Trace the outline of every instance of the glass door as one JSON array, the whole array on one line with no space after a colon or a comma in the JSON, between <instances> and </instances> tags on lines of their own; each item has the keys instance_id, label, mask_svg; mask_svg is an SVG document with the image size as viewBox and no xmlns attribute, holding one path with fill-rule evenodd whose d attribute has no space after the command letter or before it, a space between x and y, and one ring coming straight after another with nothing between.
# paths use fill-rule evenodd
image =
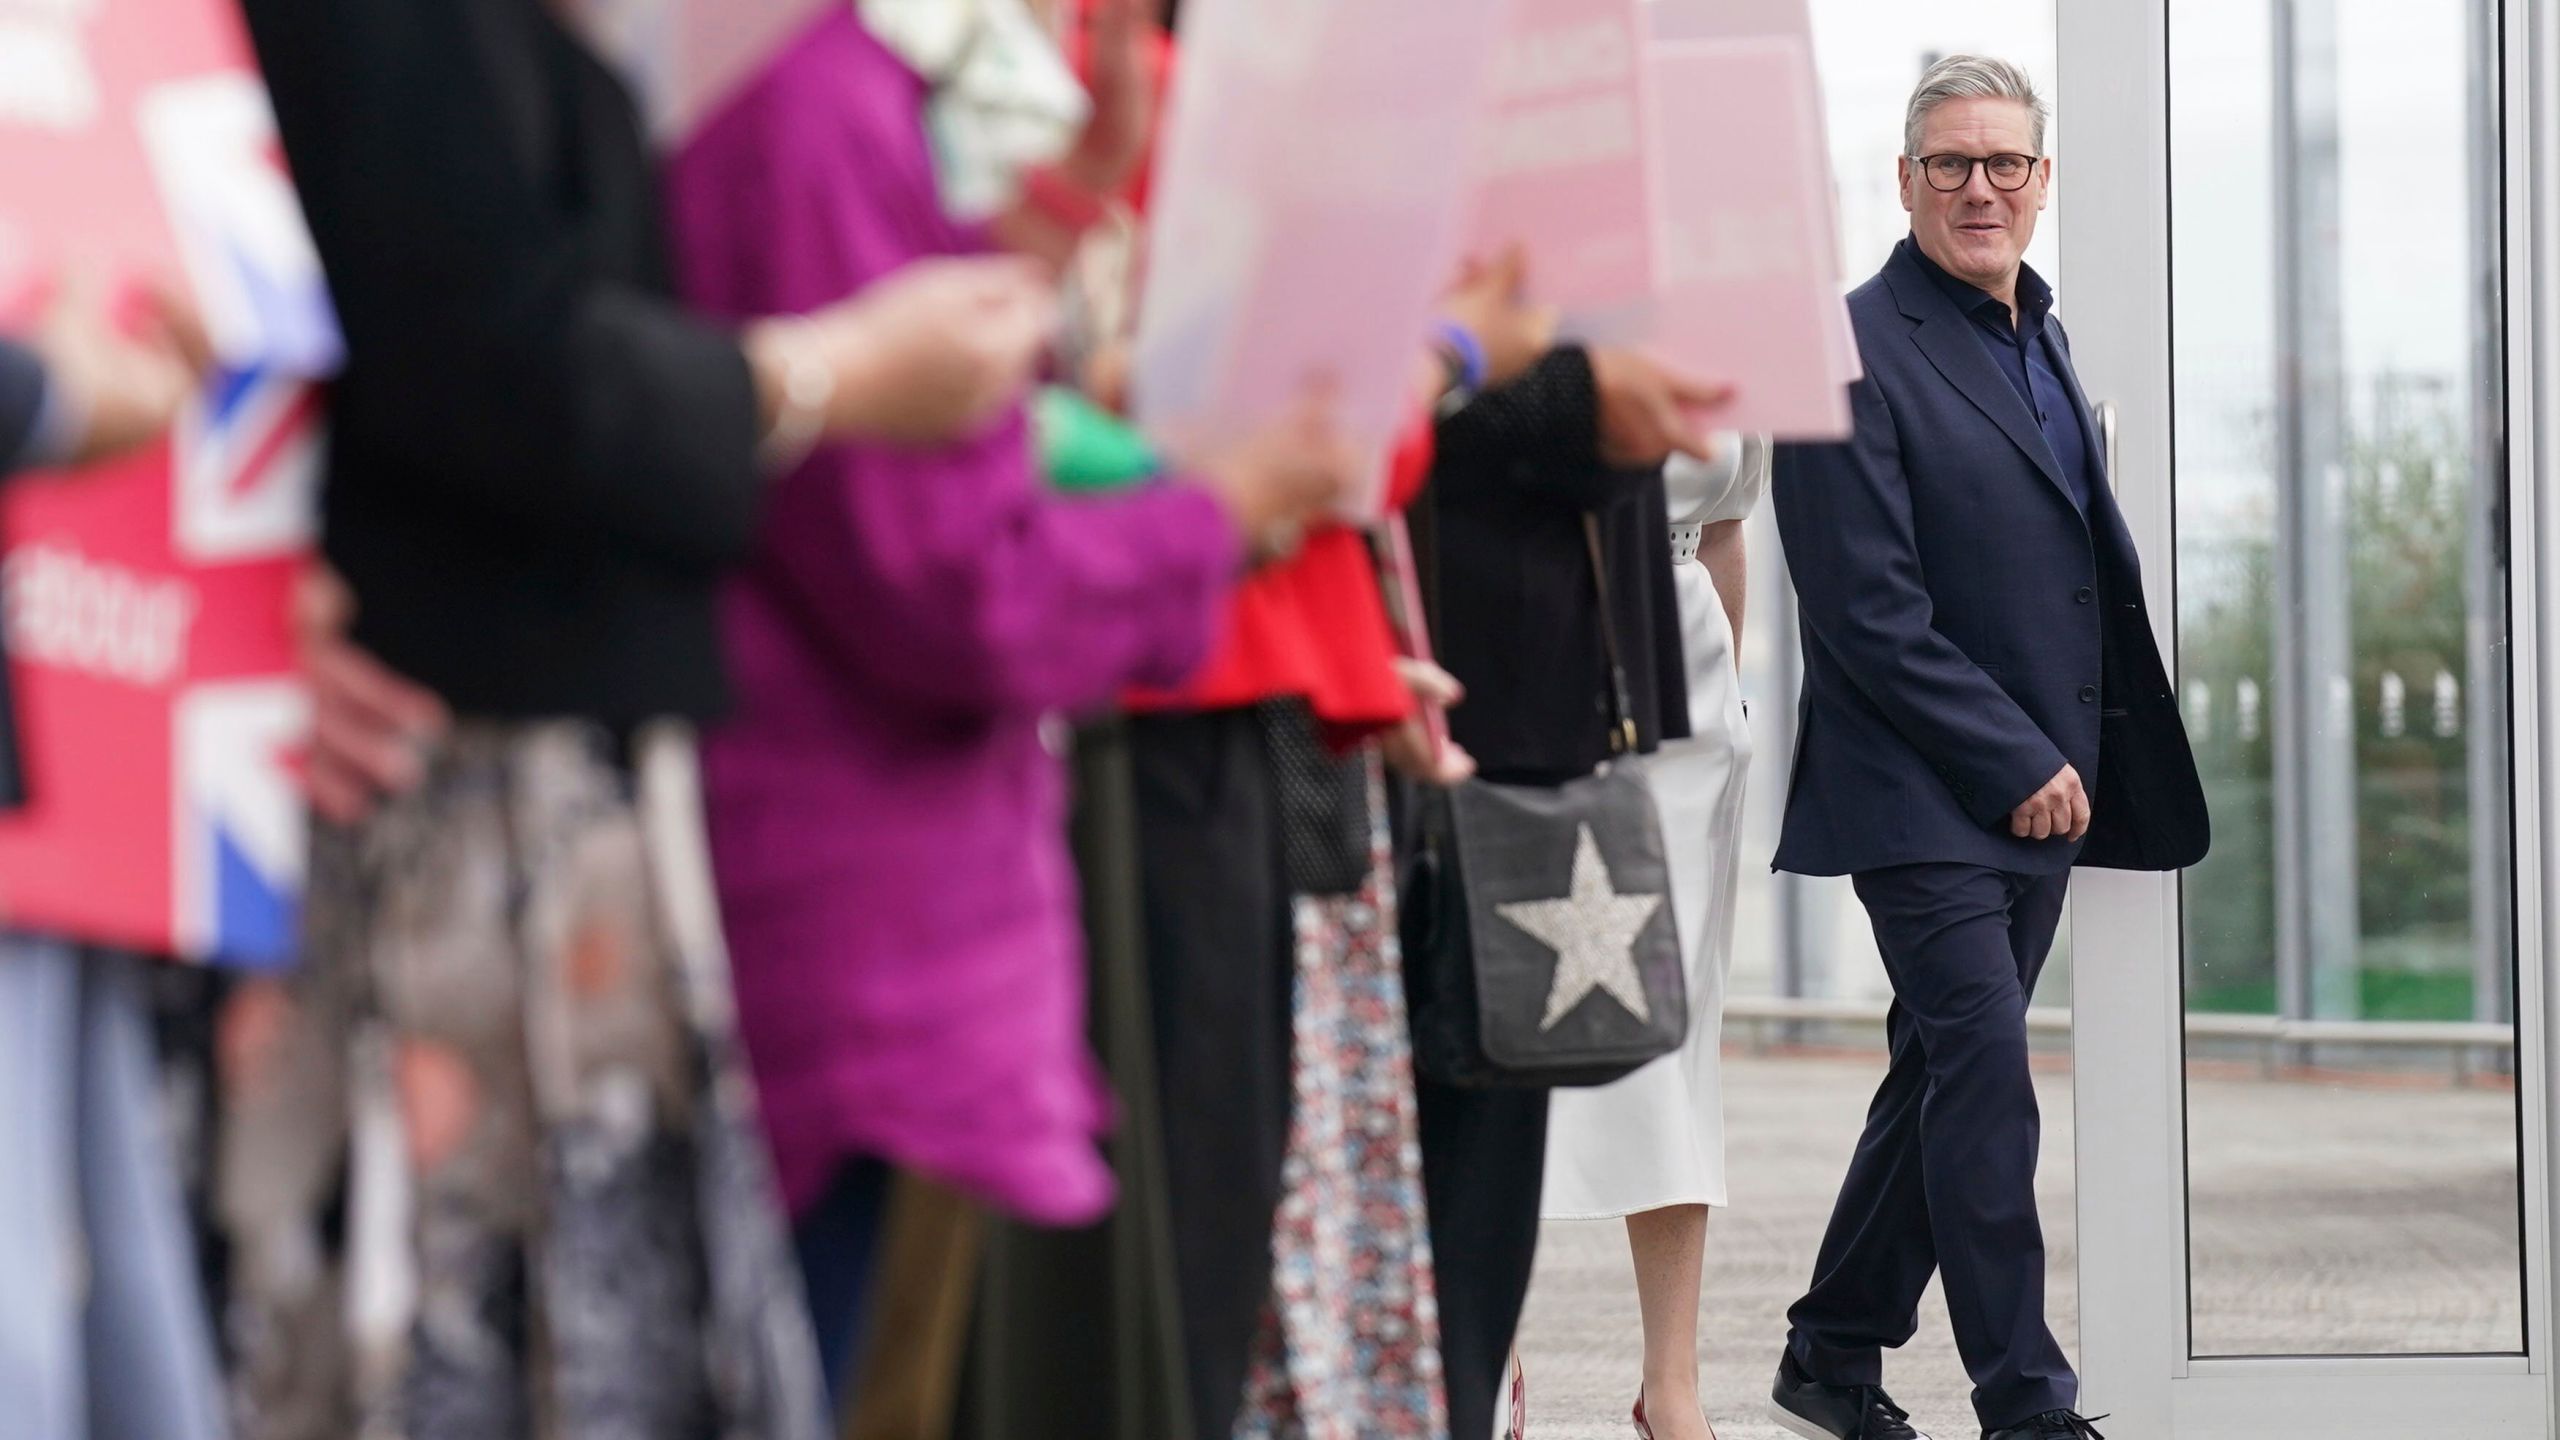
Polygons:
<instances>
[{"instance_id":1,"label":"glass door","mask_svg":"<svg viewBox=\"0 0 2560 1440\"><path fill-rule=\"evenodd\" d=\"M2059 6L2060 100L2070 120L2056 203L2073 277L2061 303L2088 391L2111 418L2117 491L2144 555L2152 610L2173 663L2216 824L2213 856L2181 877L2081 874L2073 903L2082 1338L2089 1404L2141 1437L2528 1437L2549 1433L2542 740L2537 675L2536 206L2552 17L2525 0L2129 0Z\"/></svg>"}]
</instances>

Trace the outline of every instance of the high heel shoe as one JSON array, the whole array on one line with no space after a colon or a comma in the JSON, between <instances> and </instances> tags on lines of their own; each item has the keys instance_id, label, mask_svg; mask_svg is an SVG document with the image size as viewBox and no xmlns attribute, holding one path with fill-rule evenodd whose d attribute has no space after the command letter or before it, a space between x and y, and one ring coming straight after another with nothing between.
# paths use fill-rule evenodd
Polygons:
<instances>
[{"instance_id":1,"label":"high heel shoe","mask_svg":"<svg viewBox=\"0 0 2560 1440\"><path fill-rule=\"evenodd\" d=\"M1638 1440L1655 1440L1654 1433L1647 1417L1643 1395L1641 1391L1635 1402L1632 1413L1632 1421ZM1710 1423L1709 1432L1712 1438L1715 1431Z\"/></svg>"}]
</instances>

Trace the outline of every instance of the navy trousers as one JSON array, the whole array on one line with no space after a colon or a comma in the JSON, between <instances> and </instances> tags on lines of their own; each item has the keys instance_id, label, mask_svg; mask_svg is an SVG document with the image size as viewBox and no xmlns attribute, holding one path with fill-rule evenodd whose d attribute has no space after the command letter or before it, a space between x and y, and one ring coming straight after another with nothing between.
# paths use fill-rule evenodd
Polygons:
<instances>
[{"instance_id":1,"label":"navy trousers","mask_svg":"<svg viewBox=\"0 0 2560 1440\"><path fill-rule=\"evenodd\" d=\"M2029 1070L2024 1011L2051 946L2067 891L2068 873L2034 877L1961 864L1919 864L1856 875L1896 996L1889 1020L1891 1067L1875 1098L1820 1252L1811 1291L1790 1311L1791 1349L1809 1375L1827 1384L1881 1384L1881 1350L1905 1344L1916 1331L1920 1303L1933 1271L1942 1275L1952 1325L1983 1427L1995 1430L2077 1402L2077 1380L2044 1318L2046 1255L2034 1190L2041 1122Z\"/></svg>"},{"instance_id":2,"label":"navy trousers","mask_svg":"<svg viewBox=\"0 0 2560 1440\"><path fill-rule=\"evenodd\" d=\"M795 1223L794 1238L830 1404L836 1414L851 1414L851 1393L875 1298L873 1285L881 1267L880 1241L893 1180L892 1168L876 1158L862 1157L843 1163L814 1209Z\"/></svg>"}]
</instances>

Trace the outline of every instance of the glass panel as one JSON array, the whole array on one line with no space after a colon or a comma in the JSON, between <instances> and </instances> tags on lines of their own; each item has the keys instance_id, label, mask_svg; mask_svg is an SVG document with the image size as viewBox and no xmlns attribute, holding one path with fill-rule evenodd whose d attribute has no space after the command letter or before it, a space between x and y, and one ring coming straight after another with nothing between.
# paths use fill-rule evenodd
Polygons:
<instances>
[{"instance_id":1,"label":"glass panel","mask_svg":"<svg viewBox=\"0 0 2560 1440\"><path fill-rule=\"evenodd\" d=\"M2215 853L2184 881L2193 1352L2199 1355L2519 1352L2524 1346L2513 1040L2505 562L2498 539L2503 486L2496 24L2490 0L2170 0L2178 618L2186 704L2215 817Z\"/></svg>"}]
</instances>

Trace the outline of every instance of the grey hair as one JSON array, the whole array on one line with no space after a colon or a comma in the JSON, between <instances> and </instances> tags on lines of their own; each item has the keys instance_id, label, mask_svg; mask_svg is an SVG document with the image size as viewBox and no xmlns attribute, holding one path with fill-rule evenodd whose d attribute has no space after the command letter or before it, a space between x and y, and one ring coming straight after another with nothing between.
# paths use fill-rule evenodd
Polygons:
<instances>
[{"instance_id":1,"label":"grey hair","mask_svg":"<svg viewBox=\"0 0 2560 1440\"><path fill-rule=\"evenodd\" d=\"M1927 69L1911 96L1906 115L1905 155L1917 155L1921 146L1926 118L1942 104L1959 99L2006 99L2024 104L2030 113L2032 143L2038 156L2043 155L2049 108L2030 77L2019 65L2000 59L1960 53L1940 60Z\"/></svg>"}]
</instances>

